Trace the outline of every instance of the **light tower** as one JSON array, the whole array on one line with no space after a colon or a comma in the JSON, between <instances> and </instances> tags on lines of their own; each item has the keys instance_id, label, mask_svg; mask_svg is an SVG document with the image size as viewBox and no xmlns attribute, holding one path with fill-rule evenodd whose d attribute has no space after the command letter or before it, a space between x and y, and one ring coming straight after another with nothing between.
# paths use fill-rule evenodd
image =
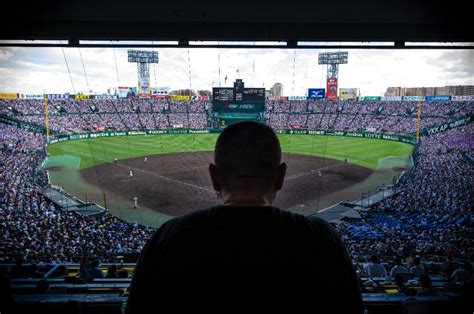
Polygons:
<instances>
[{"instance_id":1,"label":"light tower","mask_svg":"<svg viewBox=\"0 0 474 314\"><path fill-rule=\"evenodd\" d=\"M339 52L329 52L319 53L318 60L318 64L322 64L327 65L327 79L326 94L326 98L331 100L337 98L338 90L338 76L339 64L348 64L348 51L343 52Z\"/></svg>"},{"instance_id":2,"label":"light tower","mask_svg":"<svg viewBox=\"0 0 474 314\"><path fill-rule=\"evenodd\" d=\"M138 81L138 97L150 97L150 82L149 63L158 63L158 52L156 51L132 50L128 50L128 62L132 62L137 63Z\"/></svg>"}]
</instances>

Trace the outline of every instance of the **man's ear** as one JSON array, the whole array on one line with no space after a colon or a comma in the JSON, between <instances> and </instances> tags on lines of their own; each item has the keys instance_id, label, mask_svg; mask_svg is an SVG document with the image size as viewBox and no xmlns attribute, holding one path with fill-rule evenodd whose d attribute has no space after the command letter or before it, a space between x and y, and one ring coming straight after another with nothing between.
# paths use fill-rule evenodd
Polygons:
<instances>
[{"instance_id":1,"label":"man's ear","mask_svg":"<svg viewBox=\"0 0 474 314\"><path fill-rule=\"evenodd\" d=\"M275 191L279 191L283 186L284 180L286 173L287 166L286 163L282 163L277 167L276 172Z\"/></svg>"},{"instance_id":2,"label":"man's ear","mask_svg":"<svg viewBox=\"0 0 474 314\"><path fill-rule=\"evenodd\" d=\"M213 164L210 164L209 167L209 172L213 186L214 190L217 192L221 192L221 183L219 178L218 171L217 167Z\"/></svg>"}]
</instances>

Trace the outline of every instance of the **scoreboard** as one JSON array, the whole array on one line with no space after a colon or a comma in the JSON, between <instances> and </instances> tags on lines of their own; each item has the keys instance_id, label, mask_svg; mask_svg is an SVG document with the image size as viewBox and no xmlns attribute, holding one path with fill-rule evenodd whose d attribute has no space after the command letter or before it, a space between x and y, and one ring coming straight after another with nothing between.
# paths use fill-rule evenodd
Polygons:
<instances>
[{"instance_id":1,"label":"scoreboard","mask_svg":"<svg viewBox=\"0 0 474 314\"><path fill-rule=\"evenodd\" d=\"M213 100L220 101L233 101L234 99L234 92L233 88L213 88Z\"/></svg>"},{"instance_id":2,"label":"scoreboard","mask_svg":"<svg viewBox=\"0 0 474 314\"><path fill-rule=\"evenodd\" d=\"M245 88L243 94L243 101L265 101L265 89L263 88Z\"/></svg>"},{"instance_id":3,"label":"scoreboard","mask_svg":"<svg viewBox=\"0 0 474 314\"><path fill-rule=\"evenodd\" d=\"M214 127L221 128L234 123L241 121L251 120L256 121L262 121L265 107L265 88L245 88L244 83L241 79L237 79L233 87L213 88L212 106L214 119Z\"/></svg>"},{"instance_id":4,"label":"scoreboard","mask_svg":"<svg viewBox=\"0 0 474 314\"><path fill-rule=\"evenodd\" d=\"M242 101L265 102L265 88L245 88L243 80L237 79L233 87L213 88L213 101L235 101L239 102Z\"/></svg>"},{"instance_id":5,"label":"scoreboard","mask_svg":"<svg viewBox=\"0 0 474 314\"><path fill-rule=\"evenodd\" d=\"M265 101L265 88L244 88L242 93L235 93L233 88L213 88L213 100L218 101Z\"/></svg>"}]
</instances>

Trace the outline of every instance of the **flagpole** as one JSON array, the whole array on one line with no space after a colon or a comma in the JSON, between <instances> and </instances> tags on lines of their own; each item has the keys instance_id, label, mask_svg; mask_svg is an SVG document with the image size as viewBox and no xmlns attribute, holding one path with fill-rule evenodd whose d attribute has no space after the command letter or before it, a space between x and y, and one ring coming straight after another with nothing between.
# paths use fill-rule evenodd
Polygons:
<instances>
[{"instance_id":1,"label":"flagpole","mask_svg":"<svg viewBox=\"0 0 474 314\"><path fill-rule=\"evenodd\" d=\"M218 71L219 83L219 87L221 87L221 74L220 59L220 49L218 52Z\"/></svg>"},{"instance_id":2,"label":"flagpole","mask_svg":"<svg viewBox=\"0 0 474 314\"><path fill-rule=\"evenodd\" d=\"M255 87L255 59L253 59L253 76L252 83L252 87Z\"/></svg>"}]
</instances>

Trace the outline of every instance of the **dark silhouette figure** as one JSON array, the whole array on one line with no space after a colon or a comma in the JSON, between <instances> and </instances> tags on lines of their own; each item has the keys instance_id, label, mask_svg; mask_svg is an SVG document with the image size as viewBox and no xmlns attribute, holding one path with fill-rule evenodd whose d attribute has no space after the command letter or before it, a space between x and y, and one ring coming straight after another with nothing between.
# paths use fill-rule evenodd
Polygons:
<instances>
[{"instance_id":1,"label":"dark silhouette figure","mask_svg":"<svg viewBox=\"0 0 474 314\"><path fill-rule=\"evenodd\" d=\"M105 277L106 278L116 278L117 272L117 267L116 265L112 265L108 267L108 271Z\"/></svg>"},{"instance_id":2,"label":"dark silhouette figure","mask_svg":"<svg viewBox=\"0 0 474 314\"><path fill-rule=\"evenodd\" d=\"M157 313L169 307L178 312L183 308L190 308L194 312L239 310L244 313L262 309L266 312L280 311L283 306L291 306L293 312L298 309L318 313L363 313L362 302L358 280L345 247L333 228L323 220L310 218L284 211L272 206L277 192L282 188L287 166L281 162L281 149L278 139L272 129L264 124L246 121L229 126L221 133L216 144L213 164L208 166L214 190L220 195L222 205L198 211L169 221L159 228L145 246L134 273L127 305L127 313Z\"/></svg>"}]
</instances>

